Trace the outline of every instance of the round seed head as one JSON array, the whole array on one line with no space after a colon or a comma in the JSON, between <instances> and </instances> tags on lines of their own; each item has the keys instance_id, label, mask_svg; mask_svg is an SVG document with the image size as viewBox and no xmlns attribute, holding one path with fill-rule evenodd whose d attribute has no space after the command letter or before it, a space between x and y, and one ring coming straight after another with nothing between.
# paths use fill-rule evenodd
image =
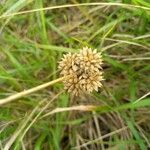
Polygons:
<instances>
[{"instance_id":1,"label":"round seed head","mask_svg":"<svg viewBox=\"0 0 150 150\"><path fill-rule=\"evenodd\" d=\"M75 53L73 54L70 53L65 55L59 63L59 68L61 72L60 75L65 76L69 76L63 81L64 83L65 89L70 93L77 96L83 92L87 92L90 93L94 90L98 91L98 88L102 86L101 81L103 80L102 69L101 65L102 63L101 53L97 53L97 50L93 50L92 52L91 48L85 47L83 49L82 48L78 54Z\"/></svg>"}]
</instances>

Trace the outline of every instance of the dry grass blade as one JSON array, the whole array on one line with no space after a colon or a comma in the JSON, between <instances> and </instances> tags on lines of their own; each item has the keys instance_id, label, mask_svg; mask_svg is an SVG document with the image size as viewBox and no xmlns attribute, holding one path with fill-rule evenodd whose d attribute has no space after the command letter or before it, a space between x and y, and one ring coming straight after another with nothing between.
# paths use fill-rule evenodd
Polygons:
<instances>
[{"instance_id":1,"label":"dry grass blade","mask_svg":"<svg viewBox=\"0 0 150 150\"><path fill-rule=\"evenodd\" d=\"M137 129L138 129L141 134L141 135L146 142L149 147L150 147L150 140L149 140L147 136L146 138L146 136L143 132L142 128L137 124L136 125Z\"/></svg>"},{"instance_id":2,"label":"dry grass blade","mask_svg":"<svg viewBox=\"0 0 150 150\"><path fill-rule=\"evenodd\" d=\"M98 119L95 112L93 112L93 116L96 129L96 130L98 137L101 137L102 136L100 126L98 120ZM105 148L103 142L103 140L101 144L101 149L104 150L105 150Z\"/></svg>"},{"instance_id":3,"label":"dry grass blade","mask_svg":"<svg viewBox=\"0 0 150 150\"><path fill-rule=\"evenodd\" d=\"M143 60L150 60L150 57L139 57L135 58L126 58L121 61L130 61Z\"/></svg>"},{"instance_id":4,"label":"dry grass blade","mask_svg":"<svg viewBox=\"0 0 150 150\"><path fill-rule=\"evenodd\" d=\"M32 93L40 90L45 88L58 82L62 81L67 77L62 77L57 79L43 84L30 89L26 90L10 96L6 98L0 100L0 106L4 105L5 104L13 101L17 99Z\"/></svg>"},{"instance_id":5,"label":"dry grass blade","mask_svg":"<svg viewBox=\"0 0 150 150\"><path fill-rule=\"evenodd\" d=\"M83 6L95 6L99 5L104 6L116 6L129 7L140 8L146 10L148 10L149 12L150 8L142 6L125 4L117 3L102 3L98 2L96 3L85 3L75 4L71 4L56 6L52 6L43 8L35 9L24 11L19 12L10 14L4 14L0 16L0 20L1 18L5 18L18 15L30 13L41 11L50 10L64 8L72 7Z\"/></svg>"},{"instance_id":6,"label":"dry grass blade","mask_svg":"<svg viewBox=\"0 0 150 150\"><path fill-rule=\"evenodd\" d=\"M147 93L135 101L134 104L139 102L141 100L150 95L150 92Z\"/></svg>"},{"instance_id":7,"label":"dry grass blade","mask_svg":"<svg viewBox=\"0 0 150 150\"><path fill-rule=\"evenodd\" d=\"M43 118L56 113L68 111L92 111L98 106L90 105L80 105L78 106L67 107L65 108L66 107L62 108L57 108L46 114L41 117L42 118Z\"/></svg>"}]
</instances>

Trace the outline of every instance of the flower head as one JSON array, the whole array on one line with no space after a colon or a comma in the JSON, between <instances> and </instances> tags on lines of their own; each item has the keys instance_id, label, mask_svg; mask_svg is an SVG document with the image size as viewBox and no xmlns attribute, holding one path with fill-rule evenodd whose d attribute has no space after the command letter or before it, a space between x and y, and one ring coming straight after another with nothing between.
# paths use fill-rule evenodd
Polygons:
<instances>
[{"instance_id":1,"label":"flower head","mask_svg":"<svg viewBox=\"0 0 150 150\"><path fill-rule=\"evenodd\" d=\"M75 53L73 54L70 53L63 56L65 57L59 62L59 68L61 71L60 75L61 74L63 76L68 76L64 81L64 85L66 90L70 93L77 96L78 95L82 92L86 92L90 93L94 90L98 91L98 87L100 87L102 86L101 82L103 79L102 73L102 69L101 64L102 64L101 53L97 53L97 51L96 49L92 51L92 49L87 47L82 48L78 54Z\"/></svg>"}]
</instances>

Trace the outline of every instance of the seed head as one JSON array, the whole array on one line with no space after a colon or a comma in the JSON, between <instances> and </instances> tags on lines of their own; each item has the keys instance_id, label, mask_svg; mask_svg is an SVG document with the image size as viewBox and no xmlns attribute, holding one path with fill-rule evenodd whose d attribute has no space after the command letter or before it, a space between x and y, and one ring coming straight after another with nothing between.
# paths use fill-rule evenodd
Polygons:
<instances>
[{"instance_id":1,"label":"seed head","mask_svg":"<svg viewBox=\"0 0 150 150\"><path fill-rule=\"evenodd\" d=\"M97 51L96 49L92 51L91 48L85 47L82 49L81 49L79 53L77 53L71 54L71 53L64 55L64 57L59 63L59 68L61 72L60 75L65 76L69 76L63 81L64 83L65 89L70 93L77 96L83 92L87 92L90 93L94 90L98 91L98 87L100 87L102 86L101 82L103 79L102 72L103 74L101 64L102 64L101 53L97 53Z\"/></svg>"}]
</instances>

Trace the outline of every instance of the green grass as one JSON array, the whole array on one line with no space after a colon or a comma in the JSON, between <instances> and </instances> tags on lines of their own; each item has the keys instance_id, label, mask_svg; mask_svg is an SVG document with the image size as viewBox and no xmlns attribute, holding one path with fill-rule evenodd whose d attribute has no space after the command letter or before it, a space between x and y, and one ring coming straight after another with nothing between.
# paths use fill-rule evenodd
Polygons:
<instances>
[{"instance_id":1,"label":"green grass","mask_svg":"<svg viewBox=\"0 0 150 150\"><path fill-rule=\"evenodd\" d=\"M0 2L0 99L1 99L16 93L39 85L59 77L59 73L57 69L58 62L64 53L70 52L75 53L84 46L88 46L102 51L104 62L103 66L104 72L104 76L103 87L98 92L94 92L90 95L86 95L73 99L65 92L61 93L63 89L63 84L59 83L10 103L0 106L0 149L4 150L11 149L17 150L24 149L31 149L40 150L45 149L56 150L63 149L65 150L81 148L89 150L106 149L115 149L122 150L126 149L139 150L137 149L146 150L150 145L150 136L149 132L150 128L149 110L150 104L149 94L150 86L149 76L150 68L149 62L150 58L150 4L148 0L123 0L118 3L114 0L103 0L104 3L95 0L96 4L91 0L71 0L69 4L66 0L59 1L37 0L7 0ZM71 111L57 112L51 115L43 116L50 113L57 108L65 108L79 105L95 105L98 107L89 112L83 111ZM58 7L63 4L63 7Z\"/></svg>"}]
</instances>

